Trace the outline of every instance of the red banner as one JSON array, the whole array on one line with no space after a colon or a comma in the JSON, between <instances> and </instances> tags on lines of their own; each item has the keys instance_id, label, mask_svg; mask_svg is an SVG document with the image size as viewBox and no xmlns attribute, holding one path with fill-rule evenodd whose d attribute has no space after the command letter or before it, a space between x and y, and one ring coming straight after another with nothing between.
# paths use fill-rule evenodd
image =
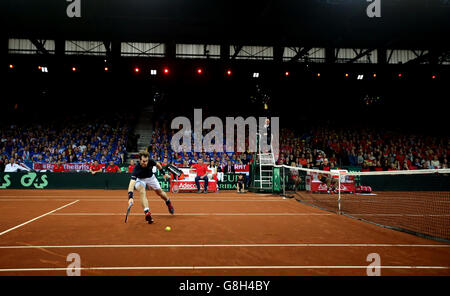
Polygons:
<instances>
[{"instance_id":1,"label":"red banner","mask_svg":"<svg viewBox=\"0 0 450 296\"><path fill-rule=\"evenodd\" d=\"M195 181L178 181L171 180L170 187L170 191L173 192L173 186L175 185L179 185L178 189L180 192L189 191L197 191L197 187L196 186ZM210 180L212 181L208 181L208 191L217 192L217 184L215 180ZM204 181L199 181L201 190L204 190Z\"/></svg>"},{"instance_id":2,"label":"red banner","mask_svg":"<svg viewBox=\"0 0 450 296\"><path fill-rule=\"evenodd\" d=\"M245 173L249 173L249 165L243 165L237 164L239 165L235 165L234 164L235 172ZM222 169L226 166L225 165L221 165Z\"/></svg>"},{"instance_id":3,"label":"red banner","mask_svg":"<svg viewBox=\"0 0 450 296\"><path fill-rule=\"evenodd\" d=\"M249 171L249 165L234 165L235 171L236 172L243 172L248 173Z\"/></svg>"},{"instance_id":4,"label":"red banner","mask_svg":"<svg viewBox=\"0 0 450 296\"><path fill-rule=\"evenodd\" d=\"M89 171L89 164L87 163L62 163L63 166L65 171ZM33 165L33 169L37 171L45 170L48 171L53 171L53 168L57 165L54 163L40 163L34 162Z\"/></svg>"},{"instance_id":5,"label":"red banner","mask_svg":"<svg viewBox=\"0 0 450 296\"><path fill-rule=\"evenodd\" d=\"M236 172L245 173L249 173L249 165L234 165L235 171ZM182 167L184 166L181 165L176 165L181 168ZM222 169L226 166L225 165L221 165Z\"/></svg>"},{"instance_id":6,"label":"red banner","mask_svg":"<svg viewBox=\"0 0 450 296\"><path fill-rule=\"evenodd\" d=\"M327 184L318 179L319 174L316 172L308 172L306 178L306 191L311 192L323 192L328 190L328 188ZM341 192L350 192L354 193L355 191L355 187L354 176L344 175L345 176L341 176L340 184L340 188ZM343 172L348 172L345 170L340 170ZM333 178L338 178L338 176L333 176Z\"/></svg>"}]
</instances>

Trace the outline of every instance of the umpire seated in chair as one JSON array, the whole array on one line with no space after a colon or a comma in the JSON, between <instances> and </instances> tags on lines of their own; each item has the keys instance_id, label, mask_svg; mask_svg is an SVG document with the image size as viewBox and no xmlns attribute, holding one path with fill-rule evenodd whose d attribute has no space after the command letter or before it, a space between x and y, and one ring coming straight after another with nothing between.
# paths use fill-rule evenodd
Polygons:
<instances>
[{"instance_id":1,"label":"umpire seated in chair","mask_svg":"<svg viewBox=\"0 0 450 296\"><path fill-rule=\"evenodd\" d=\"M200 183L200 179L204 181L204 193L207 193L208 183L208 171L207 173L208 168L206 164L203 164L203 160L202 159L198 159L198 163L191 166L191 168L196 170L197 175L195 178L195 182L197 187L198 193L201 193Z\"/></svg>"}]
</instances>

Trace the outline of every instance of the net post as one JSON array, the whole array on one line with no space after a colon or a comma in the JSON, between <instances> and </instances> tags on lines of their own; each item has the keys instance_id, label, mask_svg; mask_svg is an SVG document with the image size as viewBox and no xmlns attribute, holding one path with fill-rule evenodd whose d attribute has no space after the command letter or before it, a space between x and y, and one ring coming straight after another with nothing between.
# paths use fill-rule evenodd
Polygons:
<instances>
[{"instance_id":1,"label":"net post","mask_svg":"<svg viewBox=\"0 0 450 296\"><path fill-rule=\"evenodd\" d=\"M338 171L338 214L341 214L341 173L342 172Z\"/></svg>"}]
</instances>

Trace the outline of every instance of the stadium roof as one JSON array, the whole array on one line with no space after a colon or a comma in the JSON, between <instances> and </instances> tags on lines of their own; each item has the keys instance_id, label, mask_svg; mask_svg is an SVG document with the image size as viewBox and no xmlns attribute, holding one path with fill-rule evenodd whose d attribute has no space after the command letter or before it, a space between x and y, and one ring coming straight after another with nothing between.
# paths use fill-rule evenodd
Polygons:
<instances>
[{"instance_id":1,"label":"stadium roof","mask_svg":"<svg viewBox=\"0 0 450 296\"><path fill-rule=\"evenodd\" d=\"M6 38L18 37L75 40L111 40L152 42L201 43L230 44L339 47L382 48L450 48L448 40L450 33L450 1L446 0L266 0L227 1L211 0L154 0L150 1L138 0L71 0L63 1L41 0L7 0L0 3L3 14L1 24L6 30ZM381 17L368 17L367 12L370 1L379 1ZM75 12L77 3L79 3L79 17L69 17L67 11Z\"/></svg>"}]
</instances>

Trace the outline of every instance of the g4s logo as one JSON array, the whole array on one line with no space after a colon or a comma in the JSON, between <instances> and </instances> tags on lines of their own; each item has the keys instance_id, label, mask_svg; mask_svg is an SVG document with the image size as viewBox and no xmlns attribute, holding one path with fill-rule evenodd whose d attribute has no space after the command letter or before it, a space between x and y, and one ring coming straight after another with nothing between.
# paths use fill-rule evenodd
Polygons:
<instances>
[{"instance_id":1,"label":"g4s logo","mask_svg":"<svg viewBox=\"0 0 450 296\"><path fill-rule=\"evenodd\" d=\"M43 183L39 183L38 179L36 179L37 175L36 173L32 172L29 173L21 177L21 185L25 187L30 187L32 184L35 188L40 189L45 188L48 184L47 177L46 175L42 175L40 179L42 180L39 180Z\"/></svg>"},{"instance_id":2,"label":"g4s logo","mask_svg":"<svg viewBox=\"0 0 450 296\"><path fill-rule=\"evenodd\" d=\"M6 183L1 183L0 188L0 189L4 189L9 187L11 184L10 179L10 175L5 175L4 174L3 179L5 182Z\"/></svg>"}]
</instances>

